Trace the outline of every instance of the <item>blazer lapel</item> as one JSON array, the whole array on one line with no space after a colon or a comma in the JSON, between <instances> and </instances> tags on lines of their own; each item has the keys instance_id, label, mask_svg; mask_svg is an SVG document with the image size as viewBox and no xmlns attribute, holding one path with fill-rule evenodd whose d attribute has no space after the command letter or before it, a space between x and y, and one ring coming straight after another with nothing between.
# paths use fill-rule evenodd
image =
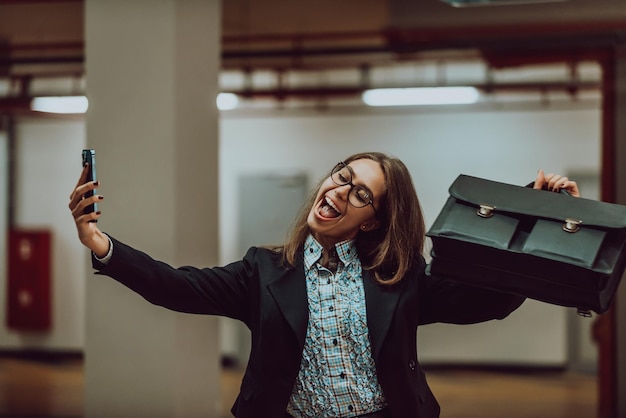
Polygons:
<instances>
[{"instance_id":1,"label":"blazer lapel","mask_svg":"<svg viewBox=\"0 0 626 418\"><path fill-rule=\"evenodd\" d=\"M365 293L367 316L368 327L374 360L376 361L394 315L395 309L398 302L402 287L401 285L388 286L384 286L377 283L373 274L367 270L363 270L363 281Z\"/></svg>"},{"instance_id":2,"label":"blazer lapel","mask_svg":"<svg viewBox=\"0 0 626 418\"><path fill-rule=\"evenodd\" d=\"M300 349L303 350L308 323L308 303L305 277L302 269L299 265L298 267L289 269L283 274L278 277L267 284L267 288L273 297L281 312L294 332L298 341Z\"/></svg>"}]
</instances>

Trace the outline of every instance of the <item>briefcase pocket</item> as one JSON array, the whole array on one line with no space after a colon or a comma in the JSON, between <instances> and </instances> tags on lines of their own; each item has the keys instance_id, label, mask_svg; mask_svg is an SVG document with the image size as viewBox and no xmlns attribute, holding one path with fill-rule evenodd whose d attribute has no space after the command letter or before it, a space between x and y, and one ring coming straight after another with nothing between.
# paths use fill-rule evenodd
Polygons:
<instances>
[{"instance_id":1,"label":"briefcase pocket","mask_svg":"<svg viewBox=\"0 0 626 418\"><path fill-rule=\"evenodd\" d=\"M574 233L569 233L563 230L563 223L539 219L536 222L523 246L523 252L541 257L579 265L584 267L593 268L606 236L606 232L601 230L589 228L582 228Z\"/></svg>"},{"instance_id":2,"label":"briefcase pocket","mask_svg":"<svg viewBox=\"0 0 626 418\"><path fill-rule=\"evenodd\" d=\"M468 205L460 204L448 204L449 216L441 223L439 231L441 236L478 243L501 249L507 249L511 247L519 222L516 218L499 214L493 217L488 220L484 220L485 223L477 222L476 208ZM484 224L488 222L488 227Z\"/></svg>"}]
</instances>

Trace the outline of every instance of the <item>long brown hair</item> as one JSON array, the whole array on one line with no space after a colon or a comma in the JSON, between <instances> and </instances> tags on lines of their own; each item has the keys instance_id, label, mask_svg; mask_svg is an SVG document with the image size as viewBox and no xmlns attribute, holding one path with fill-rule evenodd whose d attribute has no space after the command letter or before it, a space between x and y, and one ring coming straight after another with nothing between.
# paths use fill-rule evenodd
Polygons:
<instances>
[{"instance_id":1,"label":"long brown hair","mask_svg":"<svg viewBox=\"0 0 626 418\"><path fill-rule=\"evenodd\" d=\"M369 159L379 163L384 173L384 194L379 201L377 212L377 218L380 223L380 227L370 232L359 231L355 242L363 267L374 271L375 278L381 283L391 285L400 281L405 275L416 256L422 253L425 234L424 218L411 176L403 162L396 158L378 152L357 153L344 160L346 164L359 159ZM286 244L282 247L283 259L293 267L302 253L306 239L310 233L307 221L308 214L315 201L317 193L324 179L323 178L304 204L290 231Z\"/></svg>"}]
</instances>

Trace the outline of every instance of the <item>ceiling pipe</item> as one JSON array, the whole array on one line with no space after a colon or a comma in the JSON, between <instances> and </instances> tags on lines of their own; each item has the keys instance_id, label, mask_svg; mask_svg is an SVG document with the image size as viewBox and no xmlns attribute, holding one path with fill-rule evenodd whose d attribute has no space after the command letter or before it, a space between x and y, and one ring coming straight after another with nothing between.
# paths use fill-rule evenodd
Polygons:
<instances>
[{"instance_id":1,"label":"ceiling pipe","mask_svg":"<svg viewBox=\"0 0 626 418\"><path fill-rule=\"evenodd\" d=\"M276 68L276 62L271 60L286 59L279 62L284 69L300 69L308 67L302 60L306 58L334 57L351 56L355 57L351 63L343 64L316 63L309 66L318 69L344 67L359 67L365 62L376 61L374 56L388 54L391 61L425 61L433 58L414 56L407 60L408 54L418 54L419 48L415 46L392 49L385 47L317 48L298 50L296 60L292 50L269 49L252 51L223 51L222 56L222 69L260 69L264 68L271 69ZM542 63L568 61L596 60L602 51L602 46L594 44L588 47L582 46L551 49L545 46L539 49L534 43L532 48L527 49L511 47L501 49L487 48L482 50L483 58L496 68L534 63ZM61 65L76 64L81 66L85 63L83 54L74 56L23 57L18 58L6 57L0 59L0 67L10 68L18 65L33 66ZM70 74L75 75L79 70L74 68L64 71L59 70L58 74ZM18 74L38 73L32 69L28 71L22 71ZM55 73L47 68L46 73ZM451 57L445 59L450 61ZM236 62L241 59L241 63Z\"/></svg>"},{"instance_id":2,"label":"ceiling pipe","mask_svg":"<svg viewBox=\"0 0 626 418\"><path fill-rule=\"evenodd\" d=\"M309 88L288 88L282 87L266 89L241 89L243 90L230 89L224 92L236 94L243 97L252 98L274 97L282 99L288 98L311 99L316 99L321 96L328 97L349 97L353 96L358 97L366 90L372 88L361 85L352 87L324 87L324 86ZM471 83L460 85L454 85L446 84L445 87L474 87L485 93L510 92L542 92L559 91L570 92L574 90L578 92L583 91L599 91L601 86L600 82L565 81L560 82L506 83L495 83L475 84ZM404 87L442 87L437 85L431 85L425 86L421 85L419 86L401 86ZM382 86L378 86L375 88L387 88Z\"/></svg>"},{"instance_id":3,"label":"ceiling pipe","mask_svg":"<svg viewBox=\"0 0 626 418\"><path fill-rule=\"evenodd\" d=\"M31 112L30 105L32 98L21 97L17 98L11 97L6 98L0 98L0 115L20 115L33 113Z\"/></svg>"},{"instance_id":4,"label":"ceiling pipe","mask_svg":"<svg viewBox=\"0 0 626 418\"><path fill-rule=\"evenodd\" d=\"M297 43L301 45L312 44L319 44L323 41L329 41L336 44L340 41L377 40L384 44L388 44L390 40L406 40L423 44L462 40L473 42L485 41L490 39L505 44L512 39L523 40L537 38L579 35L593 35L625 31L625 19L617 19L613 21L582 22L540 23L509 25L480 25L456 27L434 27L394 28L376 31L335 32L317 33L275 34L223 35L222 44L225 50L232 44L243 44L249 47L256 45L265 45L269 43Z\"/></svg>"}]
</instances>

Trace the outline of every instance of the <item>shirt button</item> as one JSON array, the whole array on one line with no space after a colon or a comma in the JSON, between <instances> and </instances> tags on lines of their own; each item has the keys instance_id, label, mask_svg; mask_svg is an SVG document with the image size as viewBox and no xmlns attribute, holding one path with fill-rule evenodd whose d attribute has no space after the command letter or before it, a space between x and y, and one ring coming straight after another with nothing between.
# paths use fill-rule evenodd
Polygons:
<instances>
[{"instance_id":1,"label":"shirt button","mask_svg":"<svg viewBox=\"0 0 626 418\"><path fill-rule=\"evenodd\" d=\"M350 411L353 411L354 407L351 405L349 405L348 408Z\"/></svg>"},{"instance_id":2,"label":"shirt button","mask_svg":"<svg viewBox=\"0 0 626 418\"><path fill-rule=\"evenodd\" d=\"M327 282L327 284L330 284L331 283L331 279L328 279Z\"/></svg>"},{"instance_id":3,"label":"shirt button","mask_svg":"<svg viewBox=\"0 0 626 418\"><path fill-rule=\"evenodd\" d=\"M330 311L334 311L334 307L332 306L330 306L329 309Z\"/></svg>"},{"instance_id":4,"label":"shirt button","mask_svg":"<svg viewBox=\"0 0 626 418\"><path fill-rule=\"evenodd\" d=\"M345 374L343 371L340 375L340 376L343 380L345 378Z\"/></svg>"},{"instance_id":5,"label":"shirt button","mask_svg":"<svg viewBox=\"0 0 626 418\"><path fill-rule=\"evenodd\" d=\"M416 366L416 364L414 360L410 360L408 364L410 370L413 371L415 370Z\"/></svg>"},{"instance_id":6,"label":"shirt button","mask_svg":"<svg viewBox=\"0 0 626 418\"><path fill-rule=\"evenodd\" d=\"M312 248L310 248L310 253L313 253L314 251L314 249Z\"/></svg>"},{"instance_id":7,"label":"shirt button","mask_svg":"<svg viewBox=\"0 0 626 418\"><path fill-rule=\"evenodd\" d=\"M338 340L336 339L337 338L333 339L332 344L336 346L338 344Z\"/></svg>"}]
</instances>

